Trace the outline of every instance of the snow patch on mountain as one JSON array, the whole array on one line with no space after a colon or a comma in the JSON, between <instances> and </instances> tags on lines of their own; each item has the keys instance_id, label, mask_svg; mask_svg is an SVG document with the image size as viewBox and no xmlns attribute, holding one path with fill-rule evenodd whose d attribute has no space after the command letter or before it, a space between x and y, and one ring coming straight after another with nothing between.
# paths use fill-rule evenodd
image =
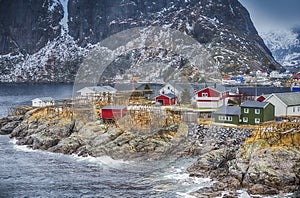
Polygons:
<instances>
[{"instance_id":1,"label":"snow patch on mountain","mask_svg":"<svg viewBox=\"0 0 300 198\"><path fill-rule=\"evenodd\" d=\"M293 28L280 28L276 29L272 29L262 32L260 32L260 35L263 39L268 48L270 49L275 59L284 66L300 66L300 42L299 38L300 38L299 32L295 31L295 29Z\"/></svg>"},{"instance_id":2,"label":"snow patch on mountain","mask_svg":"<svg viewBox=\"0 0 300 198\"><path fill-rule=\"evenodd\" d=\"M53 0L50 4L49 8L48 6L48 11L51 12L52 12L56 9L54 8L59 5L59 4L58 0Z\"/></svg>"},{"instance_id":3,"label":"snow patch on mountain","mask_svg":"<svg viewBox=\"0 0 300 198\"><path fill-rule=\"evenodd\" d=\"M263 39L264 40L266 45L271 49L269 50L288 49L289 49L294 46L299 45L299 43L298 34L294 32L290 29L279 29L275 30L271 30L267 32L261 32L260 35Z\"/></svg>"},{"instance_id":4,"label":"snow patch on mountain","mask_svg":"<svg viewBox=\"0 0 300 198\"><path fill-rule=\"evenodd\" d=\"M63 17L60 22L61 27L62 25L61 31L61 35L63 35L68 34L69 30L68 23L68 0L59 0L63 8Z\"/></svg>"}]
</instances>

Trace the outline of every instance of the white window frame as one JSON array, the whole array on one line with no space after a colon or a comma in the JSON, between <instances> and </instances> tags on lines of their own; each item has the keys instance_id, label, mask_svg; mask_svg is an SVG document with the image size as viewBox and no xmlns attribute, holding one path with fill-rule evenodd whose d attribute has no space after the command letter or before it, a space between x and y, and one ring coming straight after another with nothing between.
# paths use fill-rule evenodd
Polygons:
<instances>
[{"instance_id":1,"label":"white window frame","mask_svg":"<svg viewBox=\"0 0 300 198\"><path fill-rule=\"evenodd\" d=\"M222 115L218 116L218 119L221 121L232 121L232 116L220 116Z\"/></svg>"},{"instance_id":2,"label":"white window frame","mask_svg":"<svg viewBox=\"0 0 300 198\"><path fill-rule=\"evenodd\" d=\"M255 123L258 124L260 123L260 118L255 118Z\"/></svg>"},{"instance_id":3,"label":"white window frame","mask_svg":"<svg viewBox=\"0 0 300 198\"><path fill-rule=\"evenodd\" d=\"M255 109L255 114L260 114L260 109Z\"/></svg>"},{"instance_id":4,"label":"white window frame","mask_svg":"<svg viewBox=\"0 0 300 198\"><path fill-rule=\"evenodd\" d=\"M208 97L208 93L202 93L202 97Z\"/></svg>"},{"instance_id":5,"label":"white window frame","mask_svg":"<svg viewBox=\"0 0 300 198\"><path fill-rule=\"evenodd\" d=\"M249 108L244 108L244 113L248 114L249 112Z\"/></svg>"},{"instance_id":6,"label":"white window frame","mask_svg":"<svg viewBox=\"0 0 300 198\"><path fill-rule=\"evenodd\" d=\"M244 123L248 123L248 117L243 117L243 121Z\"/></svg>"}]
</instances>

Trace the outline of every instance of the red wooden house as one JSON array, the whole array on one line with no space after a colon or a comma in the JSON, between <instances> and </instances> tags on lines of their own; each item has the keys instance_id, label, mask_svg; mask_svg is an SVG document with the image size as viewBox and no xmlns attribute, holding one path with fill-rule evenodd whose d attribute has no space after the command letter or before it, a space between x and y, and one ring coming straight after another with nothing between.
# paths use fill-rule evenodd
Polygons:
<instances>
[{"instance_id":1,"label":"red wooden house","mask_svg":"<svg viewBox=\"0 0 300 198\"><path fill-rule=\"evenodd\" d=\"M215 88L209 87L207 87L197 92L197 93L195 97L195 101L198 108L219 108L227 104L229 97L229 91L224 88L226 87L222 86L218 86L220 87L213 87Z\"/></svg>"},{"instance_id":2,"label":"red wooden house","mask_svg":"<svg viewBox=\"0 0 300 198\"><path fill-rule=\"evenodd\" d=\"M156 97L156 102L157 102L163 105L173 105L178 103L178 97L176 95L169 93L167 94L162 94Z\"/></svg>"},{"instance_id":3,"label":"red wooden house","mask_svg":"<svg viewBox=\"0 0 300 198\"><path fill-rule=\"evenodd\" d=\"M105 120L111 120L120 118L125 116L127 112L127 107L125 106L104 106L101 111L101 118Z\"/></svg>"}]
</instances>

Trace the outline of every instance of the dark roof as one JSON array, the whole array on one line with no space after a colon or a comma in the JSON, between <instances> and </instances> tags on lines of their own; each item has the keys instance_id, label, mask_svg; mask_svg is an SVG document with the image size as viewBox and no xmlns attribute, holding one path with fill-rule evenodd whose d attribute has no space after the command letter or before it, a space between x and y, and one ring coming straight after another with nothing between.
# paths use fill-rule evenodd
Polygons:
<instances>
[{"instance_id":1,"label":"dark roof","mask_svg":"<svg viewBox=\"0 0 300 198\"><path fill-rule=\"evenodd\" d=\"M284 103L288 106L293 106L300 105L300 92L292 92L290 93L275 93L274 95L278 98Z\"/></svg>"},{"instance_id":2,"label":"dark roof","mask_svg":"<svg viewBox=\"0 0 300 198\"><path fill-rule=\"evenodd\" d=\"M172 98L177 98L177 96L171 93L167 93L169 94L163 94L169 98L174 99Z\"/></svg>"},{"instance_id":3,"label":"dark roof","mask_svg":"<svg viewBox=\"0 0 300 198\"><path fill-rule=\"evenodd\" d=\"M222 108L214 112L213 114L224 115L241 115L241 108L238 106L223 106Z\"/></svg>"},{"instance_id":4,"label":"dark roof","mask_svg":"<svg viewBox=\"0 0 300 198\"><path fill-rule=\"evenodd\" d=\"M198 92L207 88L215 90L221 93L227 91L231 90L230 89L222 85L217 85L215 84L211 86L206 86L201 89L196 92Z\"/></svg>"},{"instance_id":5,"label":"dark roof","mask_svg":"<svg viewBox=\"0 0 300 198\"><path fill-rule=\"evenodd\" d=\"M159 91L163 86L164 88L164 84L158 83L143 83L139 85L136 89L137 90L145 90L145 86L148 84L150 88L154 93L151 95L157 96L155 95L159 95Z\"/></svg>"},{"instance_id":6,"label":"dark roof","mask_svg":"<svg viewBox=\"0 0 300 198\"><path fill-rule=\"evenodd\" d=\"M250 107L257 108L264 108L270 103L266 102L253 101L248 100L244 102L239 106L244 107L248 107L252 108Z\"/></svg>"},{"instance_id":7,"label":"dark roof","mask_svg":"<svg viewBox=\"0 0 300 198\"><path fill-rule=\"evenodd\" d=\"M125 106L105 106L101 109L108 110L121 110L127 107Z\"/></svg>"},{"instance_id":8,"label":"dark roof","mask_svg":"<svg viewBox=\"0 0 300 198\"><path fill-rule=\"evenodd\" d=\"M260 86L262 87L239 87L237 88L239 93L247 96L259 96L264 94L281 93L291 92L291 88L289 87L266 87Z\"/></svg>"}]
</instances>

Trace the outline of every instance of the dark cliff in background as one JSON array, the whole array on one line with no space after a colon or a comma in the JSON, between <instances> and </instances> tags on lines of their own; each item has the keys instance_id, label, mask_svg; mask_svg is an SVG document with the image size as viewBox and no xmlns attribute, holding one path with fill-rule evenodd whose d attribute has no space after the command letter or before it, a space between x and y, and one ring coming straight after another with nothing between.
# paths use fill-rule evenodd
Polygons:
<instances>
[{"instance_id":1,"label":"dark cliff in background","mask_svg":"<svg viewBox=\"0 0 300 198\"><path fill-rule=\"evenodd\" d=\"M90 0L30 0L0 0L0 55L0 68L1 72L0 81L72 81L79 65L93 45L113 34L132 27L145 27L151 25L168 27L182 31L192 36L205 46L211 55L210 63L219 66L220 70L227 72L238 70L252 69L264 65L274 69L280 67L274 60L270 52L258 35L252 23L248 11L236 0L191 0L187 1L175 0L156 0L152 1L138 0L104 0L100 1Z\"/></svg>"}]
</instances>

